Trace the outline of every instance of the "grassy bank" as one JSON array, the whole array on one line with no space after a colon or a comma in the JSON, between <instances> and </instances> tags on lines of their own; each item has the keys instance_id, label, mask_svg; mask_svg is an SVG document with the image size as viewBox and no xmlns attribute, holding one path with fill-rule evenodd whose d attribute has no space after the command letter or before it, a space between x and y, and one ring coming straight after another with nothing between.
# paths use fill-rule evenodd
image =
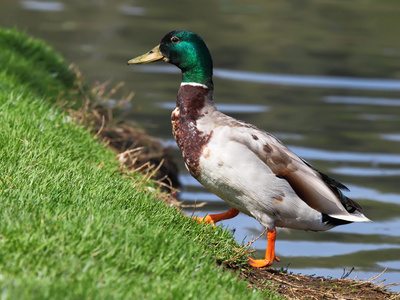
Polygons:
<instances>
[{"instance_id":1,"label":"grassy bank","mask_svg":"<svg viewBox=\"0 0 400 300\"><path fill-rule=\"evenodd\" d=\"M76 78L62 58L46 45L13 30L0 29L0 294L3 299L97 299L101 298L182 299L262 299L266 294L247 289L247 282L238 281L236 276L215 266L216 258L223 260L234 256L235 241L229 233L219 228L213 229L208 226L200 226L158 200L155 194L149 191L150 183L140 184L142 175L122 176L115 153L107 148L86 128L77 125L56 103L68 101L79 103L79 93L76 88Z\"/></svg>"}]
</instances>

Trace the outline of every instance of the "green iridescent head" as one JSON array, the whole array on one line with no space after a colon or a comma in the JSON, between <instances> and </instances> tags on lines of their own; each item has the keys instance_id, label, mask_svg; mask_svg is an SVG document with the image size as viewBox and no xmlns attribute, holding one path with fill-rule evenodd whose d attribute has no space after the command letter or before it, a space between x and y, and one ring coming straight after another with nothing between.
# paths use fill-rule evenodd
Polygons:
<instances>
[{"instance_id":1,"label":"green iridescent head","mask_svg":"<svg viewBox=\"0 0 400 300\"><path fill-rule=\"evenodd\" d=\"M159 60L163 60L173 64L182 70L182 82L192 82L204 84L210 87L213 87L212 76L212 71L213 67L211 55L205 43L200 36L192 32L184 30L176 30L171 32L170 32L163 37L159 45L154 48L147 53L143 55L130 60L127 64L136 64L147 63Z\"/></svg>"}]
</instances>

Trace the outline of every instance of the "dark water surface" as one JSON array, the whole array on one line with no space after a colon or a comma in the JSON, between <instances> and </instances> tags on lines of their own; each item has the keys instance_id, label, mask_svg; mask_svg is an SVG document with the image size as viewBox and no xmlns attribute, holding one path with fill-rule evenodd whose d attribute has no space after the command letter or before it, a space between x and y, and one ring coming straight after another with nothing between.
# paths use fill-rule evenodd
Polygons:
<instances>
[{"instance_id":1,"label":"dark water surface","mask_svg":"<svg viewBox=\"0 0 400 300\"><path fill-rule=\"evenodd\" d=\"M400 20L400 1L307 1L303 0L289 1L144 1L100 0L28 1L2 0L0 4L0 25L25 29L29 34L46 40L72 62L76 63L91 82L110 80L112 85L125 80L124 95L134 90L136 94L125 117L134 119L166 144L175 147L171 134L170 115L180 81L179 71L172 66L160 63L143 66L126 66L127 60L149 50L156 45L164 34L172 29L183 28L198 32L207 43L213 56L215 68L216 103L220 110L257 126L276 135L295 152L319 169L347 185L352 190L347 195L360 203L373 223L342 226L328 232L318 233L279 229L276 250L281 262L274 265L279 268L289 266L289 271L337 277L354 267L351 277L369 278L389 268L381 277L388 283L400 281ZM207 205L196 211L199 216L228 209L222 201L199 185L184 169L178 151L174 151L181 168L181 180L184 185L180 197L188 203L207 201ZM258 236L264 229L254 220L242 214L236 218L222 223L235 231L236 240L246 242L253 236ZM260 239L254 244L261 257L266 246L266 239Z\"/></svg>"}]
</instances>

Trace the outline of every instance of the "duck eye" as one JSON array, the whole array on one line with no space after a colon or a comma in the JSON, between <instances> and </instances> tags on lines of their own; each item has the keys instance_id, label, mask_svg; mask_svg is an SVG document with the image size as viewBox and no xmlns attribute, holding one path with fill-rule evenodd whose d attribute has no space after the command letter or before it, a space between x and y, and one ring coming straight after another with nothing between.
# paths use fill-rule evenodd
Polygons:
<instances>
[{"instance_id":1,"label":"duck eye","mask_svg":"<svg viewBox=\"0 0 400 300\"><path fill-rule=\"evenodd\" d=\"M174 36L171 38L171 42L175 44L176 44L180 42L180 39L178 37Z\"/></svg>"}]
</instances>

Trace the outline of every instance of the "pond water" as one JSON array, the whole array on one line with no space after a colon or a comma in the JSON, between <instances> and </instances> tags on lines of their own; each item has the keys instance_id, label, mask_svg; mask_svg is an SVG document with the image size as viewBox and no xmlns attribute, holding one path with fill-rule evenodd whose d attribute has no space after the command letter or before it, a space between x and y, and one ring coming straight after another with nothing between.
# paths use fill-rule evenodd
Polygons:
<instances>
[{"instance_id":1,"label":"pond water","mask_svg":"<svg viewBox=\"0 0 400 300\"><path fill-rule=\"evenodd\" d=\"M327 1L307 0L285 1L251 1L225 0L186 1L100 0L28 1L4 0L0 3L0 26L22 28L32 35L46 40L70 61L78 65L90 82L110 81L112 85L124 81L126 85L120 94L136 93L131 106L124 116L138 122L166 145L171 145L181 170L182 191L179 197L188 204L207 202L205 206L197 209L195 214L201 215L228 210L226 204L206 190L187 174L171 134L170 118L180 80L179 71L172 66L161 63L143 66L126 66L127 60L149 50L157 44L165 33L173 29L182 28L198 32L207 43L213 56L215 69L215 101L220 110L274 134L300 156L306 159L322 172L329 174L349 187L351 191L346 194L361 204L372 223L341 226L327 232L318 233L279 229L275 251L282 261L273 266L293 272L338 277L355 267L350 277L370 278L388 268L379 279L386 279L385 284L400 281L400 38L400 3L396 1ZM224 221L222 225L231 229L239 242L246 242L264 231L258 222L240 213L235 219ZM266 246L266 238L261 238L254 243L258 256L262 256ZM391 290L400 291L398 285Z\"/></svg>"}]
</instances>

